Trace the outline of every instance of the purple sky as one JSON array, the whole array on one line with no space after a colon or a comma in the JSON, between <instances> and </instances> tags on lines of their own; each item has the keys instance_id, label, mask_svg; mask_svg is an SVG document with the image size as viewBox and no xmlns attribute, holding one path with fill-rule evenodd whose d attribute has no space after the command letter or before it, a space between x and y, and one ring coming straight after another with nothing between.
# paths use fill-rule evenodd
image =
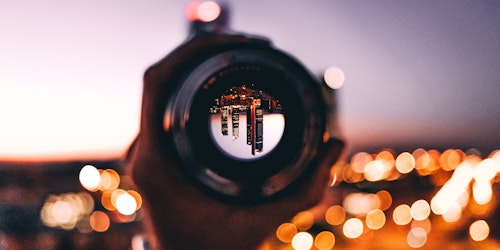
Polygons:
<instances>
[{"instance_id":1,"label":"purple sky","mask_svg":"<svg viewBox=\"0 0 500 250\"><path fill-rule=\"evenodd\" d=\"M312 71L319 73L331 65L341 68L347 77L344 87L338 91L342 131L352 151L388 147L411 151L417 147L432 148L478 148L488 153L500 144L500 3L496 1L347 1L270 1L256 0L252 1L231 1L232 27L237 30L267 36L280 48L294 55ZM146 68L166 54L185 39L187 27L183 11L188 1L149 1L145 2L103 1L1 1L0 7L0 157L36 157L120 155L137 133L143 73Z\"/></svg>"}]
</instances>

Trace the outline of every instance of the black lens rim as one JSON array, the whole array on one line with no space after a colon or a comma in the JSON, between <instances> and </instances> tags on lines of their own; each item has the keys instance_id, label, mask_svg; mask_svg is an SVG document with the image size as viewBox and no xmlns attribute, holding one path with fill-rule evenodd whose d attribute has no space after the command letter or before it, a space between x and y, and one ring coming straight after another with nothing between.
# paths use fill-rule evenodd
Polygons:
<instances>
[{"instance_id":1,"label":"black lens rim","mask_svg":"<svg viewBox=\"0 0 500 250\"><path fill-rule=\"evenodd\" d=\"M176 150L183 163L182 167L200 183L216 192L227 196L247 199L251 198L268 197L282 191L302 175L316 154L323 135L325 120L324 106L319 85L305 68L296 60L283 52L270 48L256 48L252 47L232 49L217 52L198 62L184 72L184 76L179 78L178 86L169 99L165 112L166 122L171 130ZM211 97L203 97L203 87L211 77L221 71L239 66L246 74L244 68L259 68L255 75L258 79L270 75L279 81L279 86L264 86L264 90L283 102L285 117L285 129L281 140L274 150L267 155L255 161L243 161L234 159L218 151L209 135L208 126L200 126L200 122L208 123L208 111L196 107L209 107L205 105Z\"/></svg>"}]
</instances>

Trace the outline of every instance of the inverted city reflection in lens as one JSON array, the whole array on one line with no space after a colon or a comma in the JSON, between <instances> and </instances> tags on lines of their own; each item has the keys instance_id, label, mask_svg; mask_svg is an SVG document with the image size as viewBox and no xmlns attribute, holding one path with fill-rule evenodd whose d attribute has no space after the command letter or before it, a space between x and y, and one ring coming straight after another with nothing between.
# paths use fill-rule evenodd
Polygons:
<instances>
[{"instance_id":1,"label":"inverted city reflection in lens","mask_svg":"<svg viewBox=\"0 0 500 250\"><path fill-rule=\"evenodd\" d=\"M215 143L223 152L232 157L239 159L257 159L264 156L273 150L279 142L283 134L285 124L285 120L279 100L261 90L256 89L251 86L242 85L233 87L214 100L214 105L210 107L210 132Z\"/></svg>"}]
</instances>

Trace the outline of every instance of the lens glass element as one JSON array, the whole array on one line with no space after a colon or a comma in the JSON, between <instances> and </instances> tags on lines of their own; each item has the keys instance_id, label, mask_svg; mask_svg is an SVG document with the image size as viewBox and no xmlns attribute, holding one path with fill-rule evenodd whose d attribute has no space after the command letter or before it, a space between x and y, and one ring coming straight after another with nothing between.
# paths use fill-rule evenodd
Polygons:
<instances>
[{"instance_id":1,"label":"lens glass element","mask_svg":"<svg viewBox=\"0 0 500 250\"><path fill-rule=\"evenodd\" d=\"M264 156L272 151L278 144L283 134L285 126L285 120L279 100L252 85L246 84L232 87L221 93L219 97L214 100L214 105L210 107L209 125L212 139L222 152L229 156L242 160L253 160Z\"/></svg>"}]
</instances>

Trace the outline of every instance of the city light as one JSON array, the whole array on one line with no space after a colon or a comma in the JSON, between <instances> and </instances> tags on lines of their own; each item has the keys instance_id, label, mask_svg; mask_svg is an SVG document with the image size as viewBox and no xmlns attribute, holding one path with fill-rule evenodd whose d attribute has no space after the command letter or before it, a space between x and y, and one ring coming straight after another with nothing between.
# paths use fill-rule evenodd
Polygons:
<instances>
[{"instance_id":1,"label":"city light","mask_svg":"<svg viewBox=\"0 0 500 250\"><path fill-rule=\"evenodd\" d=\"M386 190L382 190L378 192L377 191L376 195L378 199L380 204L379 208L384 211L390 208L392 204L392 197L390 193Z\"/></svg>"},{"instance_id":2,"label":"city light","mask_svg":"<svg viewBox=\"0 0 500 250\"><path fill-rule=\"evenodd\" d=\"M431 234L430 233L432 229L432 225L431 222L429 218L427 218L423 220L413 220L410 225L411 225L411 228L420 228L424 229L424 230L427 234Z\"/></svg>"},{"instance_id":3,"label":"city light","mask_svg":"<svg viewBox=\"0 0 500 250\"><path fill-rule=\"evenodd\" d=\"M300 230L307 230L313 226L314 222L314 216L312 212L308 211L303 211L294 216L293 220L292 218L292 223Z\"/></svg>"},{"instance_id":4,"label":"city light","mask_svg":"<svg viewBox=\"0 0 500 250\"><path fill-rule=\"evenodd\" d=\"M402 152L404 153L399 154L396 160L396 168L400 173L405 174L410 173L415 167L415 160L412 154L411 154L407 152Z\"/></svg>"},{"instance_id":5,"label":"city light","mask_svg":"<svg viewBox=\"0 0 500 250\"><path fill-rule=\"evenodd\" d=\"M394 209L393 215L393 219L394 221L397 225L406 225L410 223L412 219L410 206L406 205L407 204L403 204L398 206Z\"/></svg>"},{"instance_id":6,"label":"city light","mask_svg":"<svg viewBox=\"0 0 500 250\"><path fill-rule=\"evenodd\" d=\"M313 245L313 239L312 235L306 232L298 232L293 238L291 243L292 247L296 250L309 250Z\"/></svg>"},{"instance_id":7,"label":"city light","mask_svg":"<svg viewBox=\"0 0 500 250\"><path fill-rule=\"evenodd\" d=\"M276 237L282 242L286 243L290 243L295 235L296 235L298 231L296 226L292 223L282 223L278 228L276 232Z\"/></svg>"},{"instance_id":8,"label":"city light","mask_svg":"<svg viewBox=\"0 0 500 250\"><path fill-rule=\"evenodd\" d=\"M427 235L426 231L422 228L418 227L414 228L412 228L408 233L407 238L407 242L410 247L415 248L419 248L423 246L424 246L427 241Z\"/></svg>"},{"instance_id":9,"label":"city light","mask_svg":"<svg viewBox=\"0 0 500 250\"><path fill-rule=\"evenodd\" d=\"M319 250L329 250L333 248L335 244L335 238L334 234L328 231L323 231L316 235L316 236L314 240L314 246Z\"/></svg>"},{"instance_id":10,"label":"city light","mask_svg":"<svg viewBox=\"0 0 500 250\"><path fill-rule=\"evenodd\" d=\"M119 194L117 198L116 199L116 207L118 211L119 212L124 215L131 215L135 212L137 207L137 203L134 197L133 196L126 192L125 193Z\"/></svg>"},{"instance_id":11,"label":"city light","mask_svg":"<svg viewBox=\"0 0 500 250\"><path fill-rule=\"evenodd\" d=\"M210 1L203 2L201 1L192 1L188 3L185 9L186 18L191 21L195 21L196 20L204 22L209 22L213 21L218 18L221 12L221 8L216 2Z\"/></svg>"},{"instance_id":12,"label":"city light","mask_svg":"<svg viewBox=\"0 0 500 250\"><path fill-rule=\"evenodd\" d=\"M344 235L348 238L355 239L353 238L357 238L362 235L363 231L363 223L360 219L356 218L353 218L349 219L344 223L343 230Z\"/></svg>"},{"instance_id":13,"label":"city light","mask_svg":"<svg viewBox=\"0 0 500 250\"><path fill-rule=\"evenodd\" d=\"M109 217L105 212L99 211L94 211L90 217L90 225L94 231L99 232L105 232L109 229L110 225L110 221Z\"/></svg>"},{"instance_id":14,"label":"city light","mask_svg":"<svg viewBox=\"0 0 500 250\"><path fill-rule=\"evenodd\" d=\"M423 199L415 201L411 206L410 211L410 212L413 219L420 221L427 219L430 214L431 211L429 203L425 200L421 200Z\"/></svg>"},{"instance_id":15,"label":"city light","mask_svg":"<svg viewBox=\"0 0 500 250\"><path fill-rule=\"evenodd\" d=\"M469 231L471 238L475 241L481 241L486 239L489 235L490 230L489 226L487 222L483 220L479 220L472 223L469 229Z\"/></svg>"},{"instance_id":16,"label":"city light","mask_svg":"<svg viewBox=\"0 0 500 250\"><path fill-rule=\"evenodd\" d=\"M326 221L331 225L336 226L342 224L345 220L346 214L345 210L342 206L338 205L334 205L327 209L325 216Z\"/></svg>"},{"instance_id":17,"label":"city light","mask_svg":"<svg viewBox=\"0 0 500 250\"><path fill-rule=\"evenodd\" d=\"M219 16L221 11L220 6L216 3L212 1L208 1L200 4L198 8L198 16L201 21L205 22L209 22L214 20Z\"/></svg>"},{"instance_id":18,"label":"city light","mask_svg":"<svg viewBox=\"0 0 500 250\"><path fill-rule=\"evenodd\" d=\"M341 161L335 164L330 171L331 177L336 179L330 190L343 190L335 193L335 197L340 199L335 203L326 205L322 210L315 208L301 212L292 219L292 223L284 224L280 231L288 228L286 236L276 234L282 245L289 244L293 234L310 233L314 238L314 245L306 249L331 249L338 246L342 248L355 245L360 242L376 242L377 232L389 230L393 234L405 233L405 246L399 245L399 241L378 246L383 249L388 247L401 248L424 248L428 246L439 246L440 242L434 242L436 232L442 233L446 231L468 233L473 242L485 242L482 248L500 247L498 241L488 241L490 227L486 220L492 216L497 205L494 186L499 182L500 158L500 151L494 151L486 159L481 159L477 150L464 151L457 149L449 149L442 152L420 148L411 152L403 152L398 154L385 150L375 154L360 152L353 154L350 162ZM428 184L427 190L386 188L389 181L397 185L410 185L402 180L406 178L415 178ZM469 245L471 243L462 238L460 244ZM323 220L313 220L322 216L317 211L323 211ZM335 237L334 232L342 232L342 237ZM318 231L316 226L329 230ZM456 225L467 225L463 229ZM387 221L392 216L392 223ZM477 245L469 248L478 249Z\"/></svg>"},{"instance_id":19,"label":"city light","mask_svg":"<svg viewBox=\"0 0 500 250\"><path fill-rule=\"evenodd\" d=\"M343 205L346 211L347 212L354 215L366 215L369 211L380 208L380 202L378 198L375 194L363 193L353 193L347 195L344 199Z\"/></svg>"},{"instance_id":20,"label":"city light","mask_svg":"<svg viewBox=\"0 0 500 250\"><path fill-rule=\"evenodd\" d=\"M386 219L386 217L383 211L379 209L374 209L367 214L366 219L366 225L369 229L376 230L380 229L381 228L385 225Z\"/></svg>"},{"instance_id":21,"label":"city light","mask_svg":"<svg viewBox=\"0 0 500 250\"><path fill-rule=\"evenodd\" d=\"M94 209L94 199L87 193L82 192L78 193L66 193L58 195L52 195L47 198L40 212L40 218L44 225L48 227L65 229L66 230L72 230L83 224L79 223L86 218Z\"/></svg>"},{"instance_id":22,"label":"city light","mask_svg":"<svg viewBox=\"0 0 500 250\"><path fill-rule=\"evenodd\" d=\"M99 186L100 182L100 174L98 170L93 166L91 165L85 165L81 170L79 175L79 179L82 186L86 188L87 190L92 191L96 190Z\"/></svg>"},{"instance_id":23,"label":"city light","mask_svg":"<svg viewBox=\"0 0 500 250\"><path fill-rule=\"evenodd\" d=\"M324 78L325 82L329 87L333 89L337 89L341 88L344 84L345 80L345 76L343 71L340 68L336 67L330 67L325 70L324 74Z\"/></svg>"},{"instance_id":24,"label":"city light","mask_svg":"<svg viewBox=\"0 0 500 250\"><path fill-rule=\"evenodd\" d=\"M140 209L142 205L142 199L140 194L134 190L123 190L120 185L131 186L126 183L121 183L121 178L117 171L112 169L98 169L92 165L86 165L79 171L79 182L86 190L91 192L67 193L50 195L45 201L43 206L40 211L40 219L45 226L55 228L60 228L68 231L76 229L80 232L84 233L97 232L106 232L109 228L112 222L125 223L134 221L136 211ZM95 210L99 207L103 207L106 211ZM89 193L94 193L96 197L93 196ZM101 203L96 205L96 200Z\"/></svg>"}]
</instances>

